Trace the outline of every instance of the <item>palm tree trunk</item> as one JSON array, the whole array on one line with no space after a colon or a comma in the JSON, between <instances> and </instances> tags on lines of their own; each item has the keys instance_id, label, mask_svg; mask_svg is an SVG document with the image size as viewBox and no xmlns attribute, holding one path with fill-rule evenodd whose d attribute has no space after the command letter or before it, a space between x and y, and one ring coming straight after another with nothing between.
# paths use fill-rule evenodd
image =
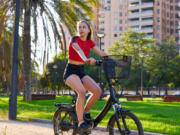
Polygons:
<instances>
[{"instance_id":1,"label":"palm tree trunk","mask_svg":"<svg viewBox=\"0 0 180 135\"><path fill-rule=\"evenodd\" d=\"M25 1L25 6L24 23L23 40L23 52L24 60L23 64L24 70L24 101L31 101L31 43L30 26L31 11L30 0L29 2Z\"/></svg>"}]
</instances>

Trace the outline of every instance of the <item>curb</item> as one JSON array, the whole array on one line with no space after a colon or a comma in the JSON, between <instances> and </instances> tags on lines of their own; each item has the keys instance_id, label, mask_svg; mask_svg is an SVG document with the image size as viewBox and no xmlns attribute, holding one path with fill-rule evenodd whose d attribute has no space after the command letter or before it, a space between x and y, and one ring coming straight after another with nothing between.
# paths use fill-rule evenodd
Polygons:
<instances>
[{"instance_id":1,"label":"curb","mask_svg":"<svg viewBox=\"0 0 180 135\"><path fill-rule=\"evenodd\" d=\"M29 120L34 122L38 122L43 123L52 124L52 120L45 119L31 118ZM98 130L104 132L108 132L106 127L100 126L96 127L95 126L94 130ZM167 135L165 134L156 133L150 132L144 132L145 135ZM117 132L118 132L118 130L114 131Z\"/></svg>"},{"instance_id":2,"label":"curb","mask_svg":"<svg viewBox=\"0 0 180 135\"><path fill-rule=\"evenodd\" d=\"M52 120L44 119L32 118L30 118L30 121L36 122L45 123L52 124Z\"/></svg>"}]
</instances>

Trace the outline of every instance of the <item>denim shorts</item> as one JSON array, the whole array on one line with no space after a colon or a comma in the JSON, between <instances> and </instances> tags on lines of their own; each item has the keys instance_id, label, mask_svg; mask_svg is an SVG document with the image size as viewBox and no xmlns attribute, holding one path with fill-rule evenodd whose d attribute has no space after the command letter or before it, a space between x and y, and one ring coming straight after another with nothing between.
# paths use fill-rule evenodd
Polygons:
<instances>
[{"instance_id":1,"label":"denim shorts","mask_svg":"<svg viewBox=\"0 0 180 135\"><path fill-rule=\"evenodd\" d=\"M84 69L84 65L79 65L69 64L69 62L66 66L64 73L64 74L63 78L65 82L66 80L70 75L74 74L78 76L79 76L80 80L81 79L85 76L86 76Z\"/></svg>"}]
</instances>

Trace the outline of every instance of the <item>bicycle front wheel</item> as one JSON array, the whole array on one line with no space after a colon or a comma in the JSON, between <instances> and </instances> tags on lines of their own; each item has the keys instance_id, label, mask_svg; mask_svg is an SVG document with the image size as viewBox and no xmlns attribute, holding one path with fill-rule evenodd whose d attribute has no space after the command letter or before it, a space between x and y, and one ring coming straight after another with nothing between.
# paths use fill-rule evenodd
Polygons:
<instances>
[{"instance_id":1,"label":"bicycle front wheel","mask_svg":"<svg viewBox=\"0 0 180 135\"><path fill-rule=\"evenodd\" d=\"M77 131L77 127L76 129L77 124L73 115L74 115L73 112L66 108L59 108L55 113L53 119L53 124L54 134L57 135L68 135L73 134L71 135L76 135Z\"/></svg>"},{"instance_id":2,"label":"bicycle front wheel","mask_svg":"<svg viewBox=\"0 0 180 135\"><path fill-rule=\"evenodd\" d=\"M111 121L109 125L109 135L120 135L118 134L125 135L144 135L143 128L140 121L132 112L128 111L125 111L121 112L121 114L122 115L117 114L113 115ZM118 124L119 122L120 128L120 129L118 128ZM118 120L118 122L117 124L116 116ZM119 113L120 113L120 112L117 112Z\"/></svg>"}]
</instances>

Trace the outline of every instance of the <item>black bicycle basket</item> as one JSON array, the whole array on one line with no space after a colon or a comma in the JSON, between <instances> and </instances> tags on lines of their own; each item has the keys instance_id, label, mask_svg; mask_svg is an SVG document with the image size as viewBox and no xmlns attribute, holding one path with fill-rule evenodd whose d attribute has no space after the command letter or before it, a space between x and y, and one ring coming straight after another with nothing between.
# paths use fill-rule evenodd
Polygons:
<instances>
[{"instance_id":1,"label":"black bicycle basket","mask_svg":"<svg viewBox=\"0 0 180 135\"><path fill-rule=\"evenodd\" d=\"M105 73L108 78L113 79L127 79L129 76L130 72L131 60L131 56L119 55L114 55L104 58L104 60L103 64Z\"/></svg>"}]
</instances>

